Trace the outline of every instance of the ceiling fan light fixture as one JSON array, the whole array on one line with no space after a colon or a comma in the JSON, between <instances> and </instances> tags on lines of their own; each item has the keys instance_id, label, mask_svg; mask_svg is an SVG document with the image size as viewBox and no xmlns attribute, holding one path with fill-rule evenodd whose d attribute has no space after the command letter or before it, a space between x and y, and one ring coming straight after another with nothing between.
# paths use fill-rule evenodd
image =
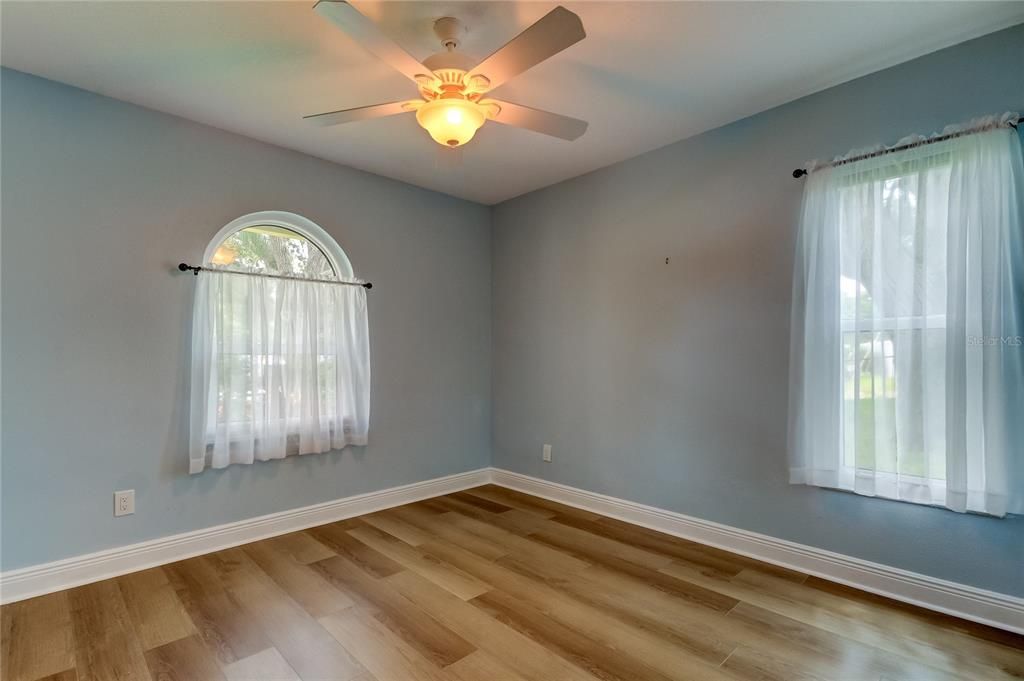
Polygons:
<instances>
[{"instance_id":1,"label":"ceiling fan light fixture","mask_svg":"<svg viewBox=\"0 0 1024 681\"><path fill-rule=\"evenodd\" d=\"M469 142L487 119L486 110L474 102L462 99L437 99L423 104L416 112L417 121L437 143L447 147L457 147Z\"/></svg>"},{"instance_id":2,"label":"ceiling fan light fixture","mask_svg":"<svg viewBox=\"0 0 1024 681\"><path fill-rule=\"evenodd\" d=\"M326 112L302 117L315 125L330 126L415 111L418 124L440 145L450 148L462 146L473 139L477 130L488 120L570 141L579 138L588 128L584 121L513 103L482 98L491 90L582 40L586 34L579 16L561 6L557 6L481 62L457 49L466 29L456 17L441 17L433 25L443 49L420 62L385 35L378 25L346 0L318 0L314 9L419 87L420 100L398 101Z\"/></svg>"}]
</instances>

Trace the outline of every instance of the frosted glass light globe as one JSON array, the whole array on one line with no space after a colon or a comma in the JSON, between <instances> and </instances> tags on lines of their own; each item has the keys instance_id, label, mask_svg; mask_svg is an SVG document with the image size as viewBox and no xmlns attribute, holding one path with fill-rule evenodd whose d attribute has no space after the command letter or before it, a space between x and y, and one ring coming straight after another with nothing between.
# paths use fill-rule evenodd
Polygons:
<instances>
[{"instance_id":1,"label":"frosted glass light globe","mask_svg":"<svg viewBox=\"0 0 1024 681\"><path fill-rule=\"evenodd\" d=\"M464 99L438 99L426 103L418 109L416 115L417 121L431 136L436 142L444 146L453 147L461 146L472 139L478 129L482 126L486 119L483 109L475 103Z\"/></svg>"}]
</instances>

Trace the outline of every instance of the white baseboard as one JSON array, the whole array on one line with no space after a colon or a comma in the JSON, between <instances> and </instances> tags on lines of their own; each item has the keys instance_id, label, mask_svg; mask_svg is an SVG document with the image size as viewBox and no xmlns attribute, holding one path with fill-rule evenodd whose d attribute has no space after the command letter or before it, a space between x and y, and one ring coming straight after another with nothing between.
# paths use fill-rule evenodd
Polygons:
<instances>
[{"instance_id":1,"label":"white baseboard","mask_svg":"<svg viewBox=\"0 0 1024 681\"><path fill-rule=\"evenodd\" d=\"M0 603L8 603L311 527L477 486L489 482L695 541L943 613L1024 634L1024 599L931 577L645 505L495 468L485 468L359 495L47 563L0 573Z\"/></svg>"},{"instance_id":2,"label":"white baseboard","mask_svg":"<svg viewBox=\"0 0 1024 681\"><path fill-rule=\"evenodd\" d=\"M270 537L279 535L485 484L490 480L490 469L481 469L372 492L147 541L0 573L0 603L8 603L85 584Z\"/></svg>"},{"instance_id":3,"label":"white baseboard","mask_svg":"<svg viewBox=\"0 0 1024 681\"><path fill-rule=\"evenodd\" d=\"M952 582L712 522L705 520L500 469L490 469L492 483L740 554L932 610L1018 633L1024 634L1024 599Z\"/></svg>"}]
</instances>

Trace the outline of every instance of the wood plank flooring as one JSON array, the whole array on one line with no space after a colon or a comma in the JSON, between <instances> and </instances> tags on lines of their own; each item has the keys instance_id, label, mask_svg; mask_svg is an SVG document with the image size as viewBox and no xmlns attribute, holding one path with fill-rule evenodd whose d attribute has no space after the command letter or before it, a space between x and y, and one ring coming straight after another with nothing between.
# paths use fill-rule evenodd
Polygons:
<instances>
[{"instance_id":1,"label":"wood plank flooring","mask_svg":"<svg viewBox=\"0 0 1024 681\"><path fill-rule=\"evenodd\" d=\"M128 679L139 681L788 681L815 680L870 681L1004 681L1024 679L1024 637L929 612L722 551L495 486L485 486L203 556L2 607L2 675L6 681L72 681Z\"/></svg>"}]
</instances>

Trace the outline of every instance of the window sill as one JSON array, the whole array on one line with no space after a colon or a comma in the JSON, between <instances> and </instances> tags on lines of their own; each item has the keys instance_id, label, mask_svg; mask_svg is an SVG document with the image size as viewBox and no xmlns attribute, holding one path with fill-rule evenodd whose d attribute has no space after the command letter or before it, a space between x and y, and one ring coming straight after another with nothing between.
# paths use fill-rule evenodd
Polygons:
<instances>
[{"instance_id":1,"label":"window sill","mask_svg":"<svg viewBox=\"0 0 1024 681\"><path fill-rule=\"evenodd\" d=\"M996 518L1003 518L1009 513L1006 499L976 491L969 492L965 495L961 493L948 493L945 480L934 480L912 476L899 476L888 473L877 473L845 467L839 471L811 471L796 469L790 470L790 484L799 484L831 490L950 511ZM950 494L960 498L950 503Z\"/></svg>"}]
</instances>

